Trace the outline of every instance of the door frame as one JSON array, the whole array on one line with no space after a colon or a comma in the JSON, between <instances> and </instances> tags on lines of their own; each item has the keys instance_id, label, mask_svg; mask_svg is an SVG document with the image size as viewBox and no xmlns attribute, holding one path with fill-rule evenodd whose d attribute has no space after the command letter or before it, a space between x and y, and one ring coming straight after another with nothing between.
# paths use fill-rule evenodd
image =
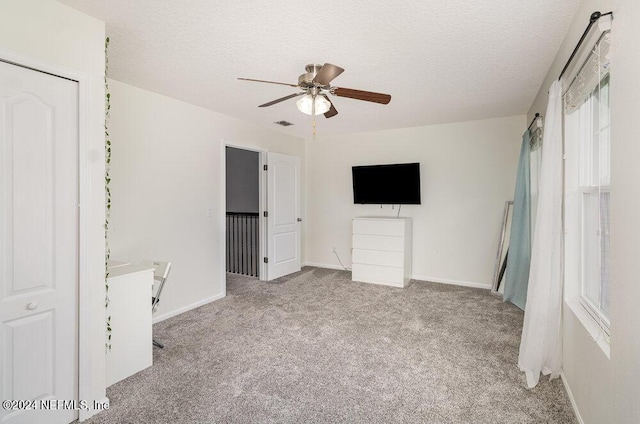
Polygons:
<instances>
[{"instance_id":1,"label":"door frame","mask_svg":"<svg viewBox=\"0 0 640 424\"><path fill-rule=\"evenodd\" d=\"M221 155L222 167L221 179L223 182L223 186L221 203L223 206L220 220L224 235L226 232L226 147L230 147L238 149L256 152L259 154L259 240L259 246L258 259L267 255L266 219L262 213L267 210L266 186L267 180L263 169L267 162L267 158L268 150L254 145L240 143L222 139L221 142ZM220 251L225 253L221 259L221 281L225 281L224 288L224 296L226 296L226 241L223 235L220 242ZM260 260L259 275L259 281L267 281L267 264Z\"/></svg>"},{"instance_id":2,"label":"door frame","mask_svg":"<svg viewBox=\"0 0 640 424\"><path fill-rule=\"evenodd\" d=\"M78 292L78 314L76 318L78 331L78 400L83 399L90 402L97 399L93 399L92 386L93 382L92 373L92 348L91 327L93 321L91 299L91 258L92 254L91 245L91 165L89 159L89 123L90 111L89 104L90 78L86 73L78 71L19 53L0 47L0 61L21 67L78 82L78 160L77 164L78 174L78 254L77 258L78 274L77 288ZM79 420L82 421L93 415L92 411L81 410L79 412Z\"/></svg>"}]
</instances>

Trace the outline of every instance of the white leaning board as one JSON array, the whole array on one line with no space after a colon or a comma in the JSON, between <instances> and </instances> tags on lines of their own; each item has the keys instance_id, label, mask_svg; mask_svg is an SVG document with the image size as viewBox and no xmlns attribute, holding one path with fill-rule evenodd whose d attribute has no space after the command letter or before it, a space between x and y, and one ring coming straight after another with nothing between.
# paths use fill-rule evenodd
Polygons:
<instances>
[{"instance_id":1,"label":"white leaning board","mask_svg":"<svg viewBox=\"0 0 640 424\"><path fill-rule=\"evenodd\" d=\"M397 287L406 287L411 277L411 218L361 217L353 219L352 234L352 280L355 281L387 285Z\"/></svg>"}]
</instances>

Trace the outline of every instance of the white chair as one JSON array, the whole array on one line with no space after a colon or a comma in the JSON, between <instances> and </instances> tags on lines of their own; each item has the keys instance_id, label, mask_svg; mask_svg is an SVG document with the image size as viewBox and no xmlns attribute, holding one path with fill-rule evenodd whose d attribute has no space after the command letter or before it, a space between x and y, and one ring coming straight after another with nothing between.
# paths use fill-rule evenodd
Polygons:
<instances>
[{"instance_id":1,"label":"white chair","mask_svg":"<svg viewBox=\"0 0 640 424\"><path fill-rule=\"evenodd\" d=\"M171 268L171 262L166 262L155 260L143 260L142 263L143 265L152 267L154 270L154 281L158 281L158 285L157 289L152 297L152 313L155 313L158 303L159 303L162 291L170 270ZM154 338L153 341L153 345L160 348L164 348L163 344L159 342Z\"/></svg>"}]
</instances>

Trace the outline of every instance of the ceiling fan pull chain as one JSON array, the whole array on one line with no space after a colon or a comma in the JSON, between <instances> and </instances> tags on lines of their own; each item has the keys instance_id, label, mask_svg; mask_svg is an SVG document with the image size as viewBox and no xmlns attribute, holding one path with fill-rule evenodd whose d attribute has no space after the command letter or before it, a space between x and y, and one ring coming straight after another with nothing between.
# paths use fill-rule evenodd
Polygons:
<instances>
[{"instance_id":1,"label":"ceiling fan pull chain","mask_svg":"<svg viewBox=\"0 0 640 424\"><path fill-rule=\"evenodd\" d=\"M316 135L316 120L315 116L316 116L315 110L316 108L316 96L315 92L313 92L312 97L312 116L313 134L313 138L315 141Z\"/></svg>"}]
</instances>

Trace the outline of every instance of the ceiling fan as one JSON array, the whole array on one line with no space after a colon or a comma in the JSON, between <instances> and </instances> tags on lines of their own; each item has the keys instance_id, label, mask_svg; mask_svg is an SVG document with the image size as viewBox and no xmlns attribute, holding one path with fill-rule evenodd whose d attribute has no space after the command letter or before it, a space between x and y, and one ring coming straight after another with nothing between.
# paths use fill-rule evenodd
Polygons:
<instances>
[{"instance_id":1,"label":"ceiling fan","mask_svg":"<svg viewBox=\"0 0 640 424\"><path fill-rule=\"evenodd\" d=\"M323 114L327 119L339 114L329 98L327 94L383 104L387 104L391 101L391 96L387 94L330 86L331 81L343 72L343 68L326 62L324 65L314 64L310 64L305 67L306 73L299 76L297 84L292 84L245 78L238 78L239 80L259 82L284 85L301 89L302 91L269 102L258 106L261 107L268 107L286 100L302 96L296 103L299 110L304 113L310 115L316 115Z\"/></svg>"}]
</instances>

